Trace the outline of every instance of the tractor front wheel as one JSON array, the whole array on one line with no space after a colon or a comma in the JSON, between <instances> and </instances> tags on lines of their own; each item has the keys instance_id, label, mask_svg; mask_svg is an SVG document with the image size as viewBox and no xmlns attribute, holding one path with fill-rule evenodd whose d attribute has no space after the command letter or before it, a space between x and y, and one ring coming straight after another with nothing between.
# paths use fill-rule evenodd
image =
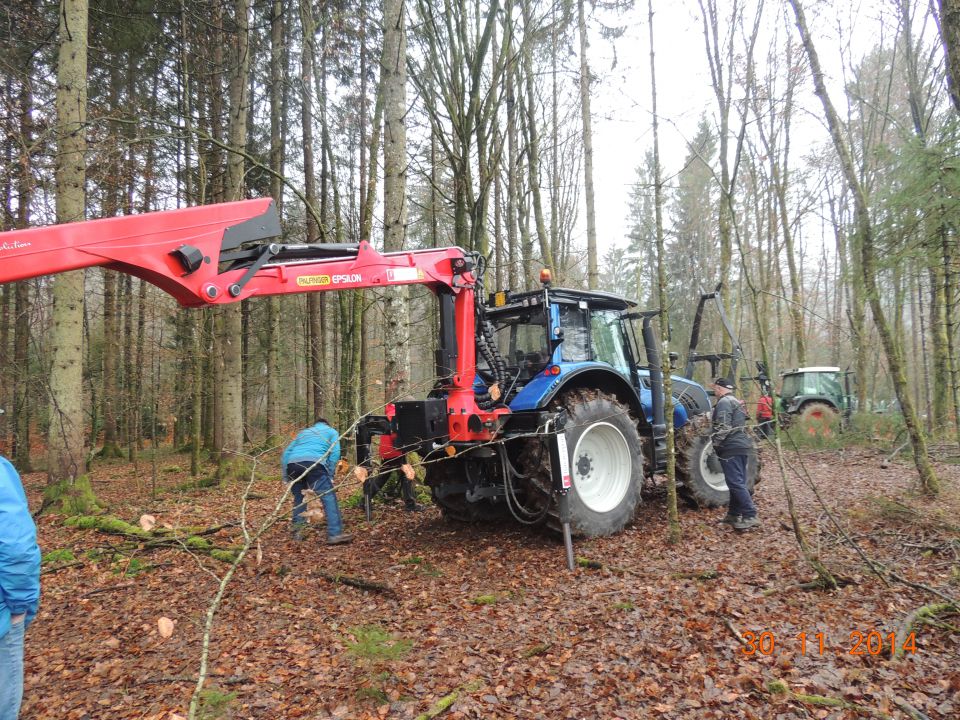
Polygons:
<instances>
[{"instance_id":1,"label":"tractor front wheel","mask_svg":"<svg viewBox=\"0 0 960 720\"><path fill-rule=\"evenodd\" d=\"M561 403L568 413L565 436L569 457L572 487L568 495L573 533L581 536L592 537L609 535L619 531L632 520L640 500L643 461L640 437L628 408L613 396L596 391L576 390L563 395ZM555 506L551 512L555 525L559 520Z\"/></svg>"},{"instance_id":2,"label":"tractor front wheel","mask_svg":"<svg viewBox=\"0 0 960 720\"><path fill-rule=\"evenodd\" d=\"M719 459L714 450L711 438L711 418L705 414L695 418L677 433L677 476L682 485L679 492L692 507L712 508L729 504L729 491ZM747 469L747 489L752 495L759 476L759 457L755 447L748 456Z\"/></svg>"}]
</instances>

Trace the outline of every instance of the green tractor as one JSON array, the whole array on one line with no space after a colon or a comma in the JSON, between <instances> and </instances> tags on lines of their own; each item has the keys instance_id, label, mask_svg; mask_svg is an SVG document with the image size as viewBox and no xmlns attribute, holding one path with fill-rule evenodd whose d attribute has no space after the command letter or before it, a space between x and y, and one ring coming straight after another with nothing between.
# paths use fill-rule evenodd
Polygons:
<instances>
[{"instance_id":1,"label":"green tractor","mask_svg":"<svg viewBox=\"0 0 960 720\"><path fill-rule=\"evenodd\" d=\"M782 374L782 382L780 394L781 412L786 416L782 419L796 418L808 423L830 423L836 418L844 425L848 422L853 408L853 403L850 388L850 371L842 371L839 367L816 366L793 369Z\"/></svg>"}]
</instances>

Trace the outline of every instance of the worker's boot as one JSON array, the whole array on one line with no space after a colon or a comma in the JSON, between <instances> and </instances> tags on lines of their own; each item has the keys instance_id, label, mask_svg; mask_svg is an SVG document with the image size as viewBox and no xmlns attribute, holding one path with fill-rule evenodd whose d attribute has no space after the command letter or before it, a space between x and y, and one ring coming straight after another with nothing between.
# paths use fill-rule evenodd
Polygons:
<instances>
[{"instance_id":1,"label":"worker's boot","mask_svg":"<svg viewBox=\"0 0 960 720\"><path fill-rule=\"evenodd\" d=\"M340 533L340 534L328 537L326 544L329 545L335 545L348 544L353 541L353 535L346 533Z\"/></svg>"},{"instance_id":2,"label":"worker's boot","mask_svg":"<svg viewBox=\"0 0 960 720\"><path fill-rule=\"evenodd\" d=\"M758 529L760 526L760 522L757 516L747 517L738 516L738 517L732 526L735 531L742 532Z\"/></svg>"},{"instance_id":3,"label":"worker's boot","mask_svg":"<svg viewBox=\"0 0 960 720\"><path fill-rule=\"evenodd\" d=\"M722 525L724 524L732 526L737 522L739 516L733 515L727 513L722 519L718 521L718 524Z\"/></svg>"}]
</instances>

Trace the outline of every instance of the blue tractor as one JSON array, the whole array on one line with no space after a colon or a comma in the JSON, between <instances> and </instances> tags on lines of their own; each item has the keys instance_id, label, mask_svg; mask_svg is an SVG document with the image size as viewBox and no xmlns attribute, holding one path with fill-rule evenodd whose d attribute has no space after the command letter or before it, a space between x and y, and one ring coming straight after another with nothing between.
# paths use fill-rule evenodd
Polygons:
<instances>
[{"instance_id":1,"label":"blue tractor","mask_svg":"<svg viewBox=\"0 0 960 720\"><path fill-rule=\"evenodd\" d=\"M559 529L562 509L557 490L557 453L566 453L571 487L567 494L569 523L575 535L591 537L616 533L632 520L644 490L654 488L654 477L667 469L665 402L658 341L650 324L659 311L639 311L635 302L610 293L554 288L547 281L541 289L523 293L494 293L480 312L475 392L486 399L493 388L494 401L508 405L511 419L528 419L504 428L497 441L466 449L450 458L426 458L426 479L434 501L446 516L463 521L482 521L509 514L525 524L545 523ZM678 477L680 493L695 506L714 507L727 503L728 491L710 440L710 398L705 388L688 377L671 376ZM759 470L755 455L748 466L751 490ZM689 355L716 364L717 356L696 355L693 340ZM561 428L559 451L547 438Z\"/></svg>"}]
</instances>

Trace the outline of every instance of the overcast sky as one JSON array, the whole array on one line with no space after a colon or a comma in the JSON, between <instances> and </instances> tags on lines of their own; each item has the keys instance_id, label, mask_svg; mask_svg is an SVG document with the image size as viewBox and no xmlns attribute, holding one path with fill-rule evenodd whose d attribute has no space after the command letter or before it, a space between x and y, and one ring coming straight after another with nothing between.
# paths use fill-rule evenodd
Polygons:
<instances>
[{"instance_id":1,"label":"overcast sky","mask_svg":"<svg viewBox=\"0 0 960 720\"><path fill-rule=\"evenodd\" d=\"M592 109L594 138L597 228L601 252L613 244L625 244L629 191L646 150L652 148L650 66L646 0L637 0L637 6L620 20L627 32L613 45L600 37L596 16L591 26L591 69L600 79ZM686 153L686 142L694 134L701 115L714 115L717 104L710 85L698 0L654 1L658 103L660 119L661 160L666 180L680 169ZM826 2L807 2L808 23L815 24L814 34L835 102L840 105L843 82L839 50L845 44L854 57L861 57L879 37L880 14L893 12L893 3L881 0L853 3L846 0L834 0L829 14L823 12ZM796 154L829 139L820 118L822 111L807 82L799 98L794 131ZM766 0L765 21L780 25L780 37L784 38L783 20L784 0ZM766 55L766 39L757 43L758 62ZM577 240L585 245L585 219L581 219L583 237ZM751 3L746 15L751 18L756 11ZM847 29L853 27L856 34L849 38ZM791 27L792 38L796 39L796 30ZM615 55L617 67L611 67Z\"/></svg>"}]
</instances>

